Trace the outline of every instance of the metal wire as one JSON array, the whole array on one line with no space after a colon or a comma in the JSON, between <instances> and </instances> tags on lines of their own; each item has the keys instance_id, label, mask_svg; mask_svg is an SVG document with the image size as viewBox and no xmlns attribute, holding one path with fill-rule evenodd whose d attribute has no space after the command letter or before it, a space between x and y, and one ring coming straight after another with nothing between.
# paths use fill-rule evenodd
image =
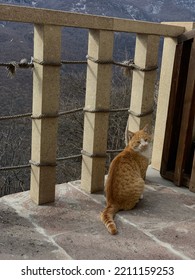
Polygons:
<instances>
[{"instance_id":1,"label":"metal wire","mask_svg":"<svg viewBox=\"0 0 195 280\"><path fill-rule=\"evenodd\" d=\"M30 117L33 119L38 119L51 118L63 116L79 112L81 112L85 111L93 113L98 112L105 112L105 110L103 109L93 109L95 110L86 109L82 107L78 108L62 112L60 112L56 114L47 114L37 115L32 115L32 113L28 113L15 115L5 116L0 116L0 121L4 121L14 119L25 118ZM128 108L121 108L117 109L106 109L106 112L111 112L109 113L117 112L128 111Z\"/></svg>"},{"instance_id":2,"label":"metal wire","mask_svg":"<svg viewBox=\"0 0 195 280\"><path fill-rule=\"evenodd\" d=\"M107 150L105 155L91 154L87 152L82 150L80 154L72 155L64 157L61 157L56 159L56 162L59 162L73 159L80 158L84 155L92 158L97 157L106 157L107 154L116 153L121 152L123 150L121 149L119 150ZM56 164L48 165L36 163L30 160L30 164L21 165L15 166L10 166L0 167L0 172L3 171L10 171L14 170L30 168L32 164L33 165L38 167L45 166L56 166Z\"/></svg>"},{"instance_id":3,"label":"metal wire","mask_svg":"<svg viewBox=\"0 0 195 280\"><path fill-rule=\"evenodd\" d=\"M32 113L28 113L15 115L7 116L0 116L0 121L4 121L14 119L24 118L31 117L33 119L38 119L51 118L71 114L78 112L83 111L83 108L79 108L71 110L68 111L60 112L56 114L53 115L49 114L44 114L36 116L34 115L33 117Z\"/></svg>"},{"instance_id":4,"label":"metal wire","mask_svg":"<svg viewBox=\"0 0 195 280\"><path fill-rule=\"evenodd\" d=\"M127 108L115 109L106 109L98 108L95 109L79 108L71 110L57 113L53 115L44 114L37 116L32 116L32 113L28 113L9 116L1 116L0 121L4 121L14 119L25 118L30 117L33 119L40 119L50 117L57 117L74 113L83 111L92 113L111 112L109 113L127 111L131 114L137 117L142 117L153 113L153 108L148 111L140 114L138 114L132 111ZM67 61L63 60L61 63L57 63L41 61L37 60L38 59L31 58L31 62L27 62L27 60L23 59L18 63L14 61L7 63L0 62L0 66L6 67L10 74L14 75L17 67L20 68L33 68L35 63L46 66L60 66L63 64L87 64L87 61ZM87 55L87 59L93 61L94 63L105 64L112 64L117 66L126 67L133 70L146 71L152 71L157 69L159 67L155 66L146 68L142 68L134 64L133 60L123 62L123 63L112 61L114 60L106 60L104 61L95 59ZM123 150L107 150L105 154L91 154L86 151L81 150L81 154L76 155L72 155L65 157L57 158L56 161L63 161L78 158L83 155L91 157L106 157L107 154L119 152ZM21 165L15 166L0 167L0 171L9 171L19 169L31 168L31 164L38 166L43 166L37 162L37 165L30 160L30 164Z\"/></svg>"},{"instance_id":5,"label":"metal wire","mask_svg":"<svg viewBox=\"0 0 195 280\"><path fill-rule=\"evenodd\" d=\"M144 72L153 71L157 69L158 69L158 67L157 65L145 67L145 68L139 66L135 64L133 60L131 59L128 61L120 62L116 62L113 60L104 60L96 59L88 55L87 54L87 59L95 63L100 64L112 64L117 66L129 68L131 70L136 70Z\"/></svg>"},{"instance_id":6,"label":"metal wire","mask_svg":"<svg viewBox=\"0 0 195 280\"><path fill-rule=\"evenodd\" d=\"M32 166L29 164L24 165L12 166L0 167L0 171L10 171L20 169L24 169L29 168Z\"/></svg>"},{"instance_id":7,"label":"metal wire","mask_svg":"<svg viewBox=\"0 0 195 280\"><path fill-rule=\"evenodd\" d=\"M87 64L87 61L73 61L63 60L58 63L50 61L41 61L35 58L31 57L31 61L29 63L26 58L21 59L20 62L13 61L8 63L2 62L0 62L0 67L6 67L8 71L9 74L13 75L16 73L16 69L18 68L22 68L26 69L34 67L34 63L44 66L48 66L59 67L63 65L64 64ZM117 62L113 60L106 60L96 59L88 55L87 54L86 59L91 61L95 63L102 64L113 64L113 65L127 68L130 70L134 70L146 72L149 71L153 71L157 69L158 67L157 65L145 67L145 68L139 66L135 64L133 60L131 59L127 61L119 62Z\"/></svg>"},{"instance_id":8,"label":"metal wire","mask_svg":"<svg viewBox=\"0 0 195 280\"><path fill-rule=\"evenodd\" d=\"M4 121L14 119L24 118L31 117L32 113L24 113L26 114L21 114L9 116L0 116L0 121Z\"/></svg>"}]
</instances>

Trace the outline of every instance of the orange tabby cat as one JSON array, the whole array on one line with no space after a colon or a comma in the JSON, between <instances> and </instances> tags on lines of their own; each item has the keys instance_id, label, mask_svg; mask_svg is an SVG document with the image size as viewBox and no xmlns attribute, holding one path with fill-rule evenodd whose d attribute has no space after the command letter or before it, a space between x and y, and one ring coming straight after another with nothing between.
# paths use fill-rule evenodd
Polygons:
<instances>
[{"instance_id":1,"label":"orange tabby cat","mask_svg":"<svg viewBox=\"0 0 195 280\"><path fill-rule=\"evenodd\" d=\"M101 214L101 219L110 233L115 235L117 231L116 225L113 219L115 214L120 210L128 210L133 208L137 203L141 197L143 193L144 187L144 180L146 175L146 171L150 161L151 153L151 137L148 131L147 125L143 129L135 133L129 132L129 142L125 149L115 157L110 166L105 188L106 193L107 205Z\"/></svg>"}]
</instances>

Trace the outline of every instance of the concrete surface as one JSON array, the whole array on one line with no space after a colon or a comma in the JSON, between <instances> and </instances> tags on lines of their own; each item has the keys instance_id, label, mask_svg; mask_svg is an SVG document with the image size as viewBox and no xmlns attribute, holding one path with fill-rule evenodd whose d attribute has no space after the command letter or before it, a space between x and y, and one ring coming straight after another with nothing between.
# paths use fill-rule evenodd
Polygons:
<instances>
[{"instance_id":1,"label":"concrete surface","mask_svg":"<svg viewBox=\"0 0 195 280\"><path fill-rule=\"evenodd\" d=\"M166 181L159 177L159 173L153 169L149 169L147 175L146 187L143 199L134 210L123 212L119 212L116 217L116 221L118 228L118 235L111 236L99 219L99 213L103 209L105 202L105 198L103 193L95 194L91 195L81 190L79 181L64 184L56 186L56 202L41 206L37 206L29 199L29 192L18 193L0 198L0 259L94 259L136 259L154 260L163 259L195 259L195 193L191 193L187 188L180 188L176 187L170 182Z\"/></svg>"}]
</instances>

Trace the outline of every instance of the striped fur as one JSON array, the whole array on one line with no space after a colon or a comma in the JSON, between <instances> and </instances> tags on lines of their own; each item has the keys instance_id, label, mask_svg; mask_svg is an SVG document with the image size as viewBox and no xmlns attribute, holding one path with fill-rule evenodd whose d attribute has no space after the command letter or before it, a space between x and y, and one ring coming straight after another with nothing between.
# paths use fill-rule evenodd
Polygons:
<instances>
[{"instance_id":1,"label":"striped fur","mask_svg":"<svg viewBox=\"0 0 195 280\"><path fill-rule=\"evenodd\" d=\"M117 230L116 225L114 221L114 216L117 211L118 213L118 208L113 207L115 206L110 205L106 207L103 211L102 213L101 211L101 220L105 225L109 233L113 235L117 233Z\"/></svg>"},{"instance_id":2,"label":"striped fur","mask_svg":"<svg viewBox=\"0 0 195 280\"><path fill-rule=\"evenodd\" d=\"M129 132L129 144L122 152L117 155L111 163L108 174L108 176L105 187L107 205L101 213L101 220L106 227L109 233L113 235L117 233L117 228L114 219L115 214L120 210L129 210L135 207L143 193L144 189L144 180L146 175L146 171L150 160L151 142L151 138L146 127L144 129L134 133Z\"/></svg>"}]
</instances>

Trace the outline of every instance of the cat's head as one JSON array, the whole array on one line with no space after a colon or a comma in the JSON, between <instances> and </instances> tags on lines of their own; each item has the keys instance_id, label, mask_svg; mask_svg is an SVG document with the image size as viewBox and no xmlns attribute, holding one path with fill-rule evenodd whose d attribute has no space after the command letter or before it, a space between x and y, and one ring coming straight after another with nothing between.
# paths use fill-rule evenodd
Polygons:
<instances>
[{"instance_id":1,"label":"cat's head","mask_svg":"<svg viewBox=\"0 0 195 280\"><path fill-rule=\"evenodd\" d=\"M150 149L151 151L152 140L152 136L149 130L149 128L147 124L143 129L138 131L134 133L130 131L128 131L129 144L128 144L133 150L142 154L143 154L148 150ZM149 158L149 155L148 156Z\"/></svg>"}]
</instances>

